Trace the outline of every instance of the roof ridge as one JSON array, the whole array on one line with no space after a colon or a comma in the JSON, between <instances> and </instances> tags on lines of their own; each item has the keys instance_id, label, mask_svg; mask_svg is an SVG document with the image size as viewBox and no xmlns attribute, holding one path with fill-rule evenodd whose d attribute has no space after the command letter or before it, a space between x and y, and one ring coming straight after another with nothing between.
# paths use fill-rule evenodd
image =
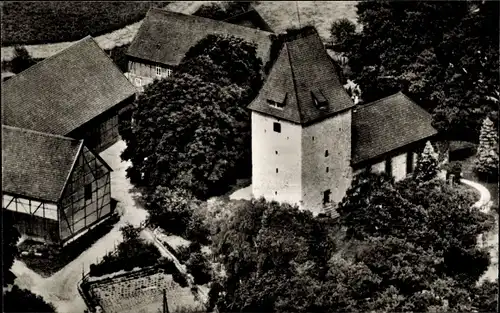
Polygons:
<instances>
[{"instance_id":1,"label":"roof ridge","mask_svg":"<svg viewBox=\"0 0 500 313\"><path fill-rule=\"evenodd\" d=\"M289 42L285 41L283 47L286 47L287 57L291 72L293 86L297 105L297 109L299 114L299 120L303 122L303 114L302 112L300 102L299 104L298 92L296 84L296 80L293 67L290 53L290 49L288 49L288 43Z\"/></svg>"},{"instance_id":2,"label":"roof ridge","mask_svg":"<svg viewBox=\"0 0 500 313\"><path fill-rule=\"evenodd\" d=\"M12 77L12 78L2 83L6 85L7 85L13 81L15 81L17 76L18 78L21 74L28 73L39 67L44 63L55 58L60 55L67 51L83 42L87 41L89 38L93 39L92 36L88 35L87 36L81 39L75 41L71 43L71 45L64 49L46 58L45 58L26 69Z\"/></svg>"},{"instance_id":3,"label":"roof ridge","mask_svg":"<svg viewBox=\"0 0 500 313\"><path fill-rule=\"evenodd\" d=\"M77 139L69 137L62 136L60 135L43 132L37 131L30 129L18 127L2 124L2 128L11 129L11 130L24 132L31 133L47 137L51 137L66 140L68 141L83 142L83 139Z\"/></svg>"},{"instance_id":4,"label":"roof ridge","mask_svg":"<svg viewBox=\"0 0 500 313\"><path fill-rule=\"evenodd\" d=\"M358 105L355 106L355 110L358 110L377 104L382 101L385 100L389 99L398 95L401 93L402 94L407 98L412 101L414 101L413 100L409 98L400 91L397 91L399 92L387 96L373 101L366 104Z\"/></svg>"},{"instance_id":5,"label":"roof ridge","mask_svg":"<svg viewBox=\"0 0 500 313\"><path fill-rule=\"evenodd\" d=\"M147 17L151 16L148 14L152 11L156 11L166 15L171 14L173 14L183 16L194 19L205 20L212 22L210 23L221 24L227 24L232 26L233 27L242 29L251 30L255 32L260 32L264 33L268 35L274 33L258 29L247 27L236 24L226 22L223 20L216 20L191 14L187 14L179 12L164 9L160 8L150 8L146 16Z\"/></svg>"}]
</instances>

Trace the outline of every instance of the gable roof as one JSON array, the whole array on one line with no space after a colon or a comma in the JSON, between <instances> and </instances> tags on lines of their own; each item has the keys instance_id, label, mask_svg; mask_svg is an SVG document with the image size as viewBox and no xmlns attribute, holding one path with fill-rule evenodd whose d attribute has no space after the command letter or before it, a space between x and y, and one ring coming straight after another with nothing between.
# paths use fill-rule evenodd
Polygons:
<instances>
[{"instance_id":1,"label":"gable roof","mask_svg":"<svg viewBox=\"0 0 500 313\"><path fill-rule=\"evenodd\" d=\"M135 93L136 89L95 41L89 36L57 54L42 61L23 71L2 84L2 124L60 135L64 136L99 115L112 108Z\"/></svg>"},{"instance_id":2,"label":"gable roof","mask_svg":"<svg viewBox=\"0 0 500 313\"><path fill-rule=\"evenodd\" d=\"M74 162L78 156L83 144L83 140L78 140L65 137L2 125L2 191L4 192L52 202L57 202L72 170Z\"/></svg>"},{"instance_id":3,"label":"gable roof","mask_svg":"<svg viewBox=\"0 0 500 313\"><path fill-rule=\"evenodd\" d=\"M432 119L431 115L401 92L364 105L360 105L353 111L352 122L352 163L355 164L372 159L394 150L415 142L428 138L437 134L436 129L431 126Z\"/></svg>"},{"instance_id":4,"label":"gable roof","mask_svg":"<svg viewBox=\"0 0 500 313\"><path fill-rule=\"evenodd\" d=\"M355 106L340 82L333 63L327 53L316 30L312 29L295 35L285 42L259 94L249 106L249 109L299 124L310 124L321 120L339 112ZM276 98L276 94L288 94L285 106L281 109L272 107L268 104L267 100ZM328 103L324 108L319 108L315 103L312 91L319 91Z\"/></svg>"},{"instance_id":5,"label":"gable roof","mask_svg":"<svg viewBox=\"0 0 500 313\"><path fill-rule=\"evenodd\" d=\"M247 27L258 29L269 32L274 32L270 26L262 17L255 8L251 7L251 9L245 12L228 18L222 21L234 24Z\"/></svg>"},{"instance_id":6,"label":"gable roof","mask_svg":"<svg viewBox=\"0 0 500 313\"><path fill-rule=\"evenodd\" d=\"M175 66L179 65L187 51L199 41L208 35L213 34L232 35L257 44L257 55L261 58L263 63L267 62L271 44L270 33L264 31L206 18L174 12L156 8L151 8L148 12L139 29L127 52L129 56L171 66Z\"/></svg>"}]
</instances>

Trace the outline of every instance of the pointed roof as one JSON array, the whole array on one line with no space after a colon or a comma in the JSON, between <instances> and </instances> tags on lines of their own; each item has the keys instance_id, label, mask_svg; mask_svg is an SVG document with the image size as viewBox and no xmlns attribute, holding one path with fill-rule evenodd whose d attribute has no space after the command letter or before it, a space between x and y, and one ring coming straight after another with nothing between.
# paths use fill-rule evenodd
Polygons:
<instances>
[{"instance_id":1,"label":"pointed roof","mask_svg":"<svg viewBox=\"0 0 500 313\"><path fill-rule=\"evenodd\" d=\"M437 134L437 130L431 125L432 121L431 115L408 97L401 92L364 105L359 105L353 110L352 121L352 164L356 164L376 158L384 154L412 143L426 139Z\"/></svg>"},{"instance_id":2,"label":"pointed roof","mask_svg":"<svg viewBox=\"0 0 500 313\"><path fill-rule=\"evenodd\" d=\"M354 106L353 102L343 87L335 70L334 65L326 51L316 29L310 29L290 37L283 45L281 51L272 68L266 81L259 94L249 106L251 110L300 124L312 124ZM280 98L282 94L287 94L285 106L279 108L269 105L269 100ZM326 103L318 105L324 99Z\"/></svg>"},{"instance_id":3,"label":"pointed roof","mask_svg":"<svg viewBox=\"0 0 500 313\"><path fill-rule=\"evenodd\" d=\"M2 191L4 192L57 203L65 186L74 164L83 144L83 140L79 140L35 131L2 125Z\"/></svg>"},{"instance_id":4,"label":"pointed roof","mask_svg":"<svg viewBox=\"0 0 500 313\"><path fill-rule=\"evenodd\" d=\"M270 36L272 33L260 30L197 16L184 14L156 8L151 8L148 12L127 52L128 56L174 67L180 64L186 52L199 41L208 35L213 34L230 35L244 39L257 45L257 56L261 58L264 64L268 59L271 43Z\"/></svg>"},{"instance_id":5,"label":"pointed roof","mask_svg":"<svg viewBox=\"0 0 500 313\"><path fill-rule=\"evenodd\" d=\"M108 110L130 97L136 92L135 88L109 57L98 45L92 37L88 36L62 51L36 64L6 81L2 85L2 124L65 136L75 129Z\"/></svg>"}]
</instances>

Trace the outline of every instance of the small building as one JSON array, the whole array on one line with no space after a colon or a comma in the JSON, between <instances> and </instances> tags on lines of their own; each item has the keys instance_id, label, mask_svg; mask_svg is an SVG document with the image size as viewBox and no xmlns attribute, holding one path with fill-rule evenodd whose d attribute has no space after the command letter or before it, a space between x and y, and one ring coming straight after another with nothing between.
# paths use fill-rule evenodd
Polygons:
<instances>
[{"instance_id":1,"label":"small building","mask_svg":"<svg viewBox=\"0 0 500 313\"><path fill-rule=\"evenodd\" d=\"M118 117L120 110L131 104L135 98L136 89L102 49L98 45L90 35L57 54L39 62L26 70L18 74L2 84L2 124L62 136L78 139L84 139L87 147L98 153L104 150L118 140Z\"/></svg>"},{"instance_id":2,"label":"small building","mask_svg":"<svg viewBox=\"0 0 500 313\"><path fill-rule=\"evenodd\" d=\"M111 169L99 155L87 148L81 140L2 125L2 204L3 214L10 214L12 220L20 233L28 237L62 245L66 244L107 218L112 214L110 179Z\"/></svg>"},{"instance_id":3,"label":"small building","mask_svg":"<svg viewBox=\"0 0 500 313\"><path fill-rule=\"evenodd\" d=\"M288 35L274 64L259 94L250 105L252 134L252 186L253 196L294 204L317 213L332 211L341 200L351 184L353 176L363 170L383 171L391 173L397 180L404 177L413 169L414 152L426 141L437 133L431 125L431 116L407 97L401 93L361 106L355 105L341 84L333 62L327 53L315 28L306 28L301 32Z\"/></svg>"},{"instance_id":4,"label":"small building","mask_svg":"<svg viewBox=\"0 0 500 313\"><path fill-rule=\"evenodd\" d=\"M156 79L170 76L182 60L188 50L206 36L212 34L232 35L257 44L257 54L262 60L264 65L269 58L271 43L270 32L260 30L202 17L174 12L156 8L150 8L127 52L128 64L128 71L127 76L134 85L142 90L144 86L150 84Z\"/></svg>"},{"instance_id":5,"label":"small building","mask_svg":"<svg viewBox=\"0 0 500 313\"><path fill-rule=\"evenodd\" d=\"M270 26L262 17L254 7L250 6L250 9L243 13L232 16L222 21L238 25L256 29L272 33L274 32Z\"/></svg>"}]
</instances>

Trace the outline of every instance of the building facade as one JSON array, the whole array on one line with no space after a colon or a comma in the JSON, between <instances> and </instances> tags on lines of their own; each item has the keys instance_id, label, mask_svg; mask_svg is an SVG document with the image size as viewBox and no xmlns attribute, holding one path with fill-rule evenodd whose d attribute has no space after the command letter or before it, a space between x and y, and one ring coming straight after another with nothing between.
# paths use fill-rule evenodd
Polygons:
<instances>
[{"instance_id":1,"label":"building facade","mask_svg":"<svg viewBox=\"0 0 500 313\"><path fill-rule=\"evenodd\" d=\"M3 214L8 214L16 227L24 236L49 242L64 245L104 220L112 214L110 180L111 168L96 154L85 146L82 140L75 139L7 126L2 126L2 150L3 154L2 159L3 170L2 181L2 202Z\"/></svg>"},{"instance_id":2,"label":"building facade","mask_svg":"<svg viewBox=\"0 0 500 313\"><path fill-rule=\"evenodd\" d=\"M259 94L249 106L252 120L252 191L255 198L263 197L270 201L285 202L311 211L316 214L326 212L334 213L337 205L343 198L352 181L353 176L365 171L386 172L399 181L412 172L419 152L425 142L437 134L431 123L431 116L403 94L399 93L363 106L355 105L343 87L334 66L314 28L305 28L302 32L288 36Z\"/></svg>"}]
</instances>

